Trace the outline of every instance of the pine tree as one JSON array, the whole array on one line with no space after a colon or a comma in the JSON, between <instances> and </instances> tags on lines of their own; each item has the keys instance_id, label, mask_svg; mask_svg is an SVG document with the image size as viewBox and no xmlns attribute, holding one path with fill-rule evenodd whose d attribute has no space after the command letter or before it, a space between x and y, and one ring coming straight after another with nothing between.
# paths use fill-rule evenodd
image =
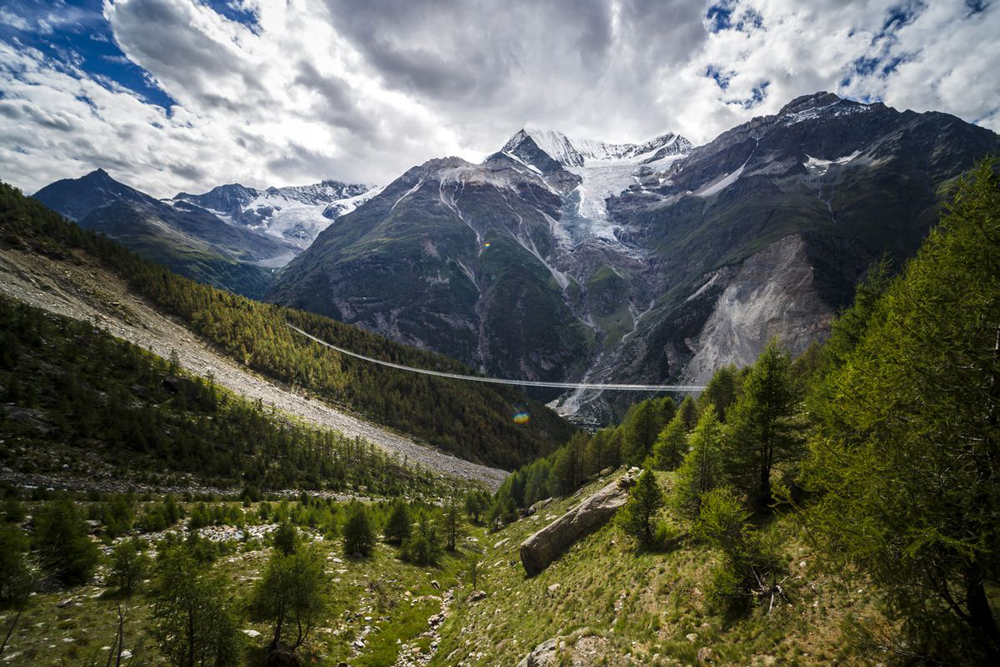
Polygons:
<instances>
[{"instance_id":1,"label":"pine tree","mask_svg":"<svg viewBox=\"0 0 1000 667\"><path fill-rule=\"evenodd\" d=\"M375 535L371 525L371 521L368 512L361 503L354 502L350 510L350 514L343 531L344 553L350 556L359 555L363 557L371 556L374 551L375 543Z\"/></svg>"},{"instance_id":2,"label":"pine tree","mask_svg":"<svg viewBox=\"0 0 1000 667\"><path fill-rule=\"evenodd\" d=\"M698 421L699 415L698 407L694 399L689 394L683 400L677 412L681 417L688 432L694 429Z\"/></svg>"},{"instance_id":3,"label":"pine tree","mask_svg":"<svg viewBox=\"0 0 1000 667\"><path fill-rule=\"evenodd\" d=\"M322 617L328 606L328 597L326 593L323 560L315 549L307 547L288 555L277 552L271 557L264 575L255 587L251 597L250 609L255 618L275 622L271 645L274 649L282 644L286 624L294 624L295 638L290 644L293 649L298 648L307 638L311 630Z\"/></svg>"},{"instance_id":4,"label":"pine tree","mask_svg":"<svg viewBox=\"0 0 1000 667\"><path fill-rule=\"evenodd\" d=\"M664 497L653 472L647 468L640 475L635 485L629 494L629 498L619 514L619 523L625 532L636 539L644 546L652 544L654 536L654 521L657 513L664 506Z\"/></svg>"},{"instance_id":5,"label":"pine tree","mask_svg":"<svg viewBox=\"0 0 1000 667\"><path fill-rule=\"evenodd\" d=\"M383 531L383 535L386 541L391 544L399 545L411 535L412 529L412 520L407 505L401 501L397 501L393 506Z\"/></svg>"},{"instance_id":6,"label":"pine tree","mask_svg":"<svg viewBox=\"0 0 1000 667\"><path fill-rule=\"evenodd\" d=\"M741 395L732 409L729 420L730 434L725 438L724 458L728 480L746 494L754 508L766 507L772 501L771 474L776 463L797 458L803 453L802 442L796 431L792 419L799 401L790 373L790 358L775 339L769 342L746 377Z\"/></svg>"},{"instance_id":7,"label":"pine tree","mask_svg":"<svg viewBox=\"0 0 1000 667\"><path fill-rule=\"evenodd\" d=\"M446 540L446 548L452 552L456 551L458 541L462 534L462 520L458 505L454 499L450 499L444 508L443 519L443 523Z\"/></svg>"},{"instance_id":8,"label":"pine tree","mask_svg":"<svg viewBox=\"0 0 1000 667\"><path fill-rule=\"evenodd\" d=\"M660 402L654 398L643 402L631 410L623 426L623 457L626 464L633 465L641 465L650 453L658 435L663 426Z\"/></svg>"},{"instance_id":9,"label":"pine tree","mask_svg":"<svg viewBox=\"0 0 1000 667\"><path fill-rule=\"evenodd\" d=\"M706 405L697 424L690 436L690 448L677 472L674 495L676 505L681 512L692 517L697 516L701 505L701 500L704 494L722 484L722 447L723 431L712 405Z\"/></svg>"},{"instance_id":10,"label":"pine tree","mask_svg":"<svg viewBox=\"0 0 1000 667\"><path fill-rule=\"evenodd\" d=\"M706 387L698 399L699 406L703 409L705 405L711 404L714 406L720 422L725 423L729 409L737 401L737 371L734 365L726 365L717 369L714 373Z\"/></svg>"},{"instance_id":11,"label":"pine tree","mask_svg":"<svg viewBox=\"0 0 1000 667\"><path fill-rule=\"evenodd\" d=\"M900 618L913 650L930 652L935 662L946 664L1000 664L1000 630L990 597L1000 584L1000 486L997 482L997 462L1000 457L1000 261L1000 181L995 160L981 162L969 178L963 178L945 216L904 272L876 302L865 326L826 380L830 409L811 444L806 478L808 487L819 494L820 501L806 511L812 532L823 538L824 547L853 563L878 586L892 614Z\"/></svg>"},{"instance_id":12,"label":"pine tree","mask_svg":"<svg viewBox=\"0 0 1000 667\"><path fill-rule=\"evenodd\" d=\"M681 464L688 447L688 433L683 417L678 413L660 433L653 448L653 465L656 470L674 470Z\"/></svg>"},{"instance_id":13,"label":"pine tree","mask_svg":"<svg viewBox=\"0 0 1000 667\"><path fill-rule=\"evenodd\" d=\"M88 580L96 567L99 559L99 551L97 546L89 537L87 527L74 504L65 498L44 505L34 519L35 528L33 537L35 549L38 553L42 566L62 582L68 584L82 584Z\"/></svg>"}]
</instances>

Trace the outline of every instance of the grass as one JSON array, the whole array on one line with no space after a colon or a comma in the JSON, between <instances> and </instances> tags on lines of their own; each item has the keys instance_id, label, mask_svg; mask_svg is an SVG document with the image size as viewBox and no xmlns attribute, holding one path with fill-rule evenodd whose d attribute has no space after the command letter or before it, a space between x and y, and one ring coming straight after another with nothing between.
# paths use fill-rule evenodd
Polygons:
<instances>
[{"instance_id":1,"label":"grass","mask_svg":"<svg viewBox=\"0 0 1000 667\"><path fill-rule=\"evenodd\" d=\"M597 638L587 659L594 663L683 665L696 663L699 650L710 649L716 665L815 664L867 664L872 655L851 656L845 647L841 623L854 614L874 615L874 601L812 567L813 558L787 519L779 519L765 528L779 535L790 575L785 584L792 604L780 606L769 615L760 610L742 618L727 619L709 609L703 592L716 556L705 546L685 536L672 551L641 551L613 524L606 525L575 545L547 569L532 579L525 576L516 550L523 539L602 484L595 481L580 495L551 504L539 516L522 520L490 536L481 581L488 598L471 604L465 595L456 600L455 613L443 626L441 646L431 665L465 664L470 665L516 664L537 644L553 637L568 637L567 644L584 635ZM681 525L682 521L665 512L665 520ZM669 486L671 474L664 474L660 481ZM492 545L507 537L508 541L497 549Z\"/></svg>"},{"instance_id":2,"label":"grass","mask_svg":"<svg viewBox=\"0 0 1000 667\"><path fill-rule=\"evenodd\" d=\"M304 664L331 665L347 662L354 667L374 667L393 664L402 646L415 644L424 652L430 650L431 637L420 637L428 628L428 617L441 611L441 597L448 588L466 585L471 540L457 554L445 554L438 567L417 567L398 560L395 549L379 543L372 558L354 559L344 557L339 539L322 539L315 533L311 534L325 561L331 603L328 617L320 622L298 653ZM38 665L67 666L105 664L116 631L118 594L103 584L104 566L100 567L92 584L68 589L51 589L33 595L2 658L5 665ZM235 605L243 607L254 584L261 575L271 550L257 542L231 542L212 567L226 576ZM122 603L128 610L125 645L145 665L166 664L145 632L151 619L153 600L146 582L132 598ZM258 637L246 639L249 659L262 657L272 629L266 624L248 622L244 614L238 628L260 632ZM375 628L366 636L364 648L358 653L352 650L352 643L368 626ZM0 611L0 629L5 629L13 613ZM471 526L468 537L484 536L482 529Z\"/></svg>"}]
</instances>

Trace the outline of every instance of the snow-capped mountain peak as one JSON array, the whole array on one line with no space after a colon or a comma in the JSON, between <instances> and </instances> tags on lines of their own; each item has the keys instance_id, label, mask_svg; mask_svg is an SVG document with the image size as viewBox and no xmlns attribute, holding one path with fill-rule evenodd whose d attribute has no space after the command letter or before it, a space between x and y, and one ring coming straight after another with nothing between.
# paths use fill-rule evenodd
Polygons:
<instances>
[{"instance_id":1,"label":"snow-capped mountain peak","mask_svg":"<svg viewBox=\"0 0 1000 667\"><path fill-rule=\"evenodd\" d=\"M219 186L200 196L181 192L173 199L188 202L209 210L231 224L247 227L259 232L283 239L302 248L308 247L318 234L337 218L353 210L382 190L367 184L351 184L325 179L320 183L302 186L269 187L263 191L237 184L230 184Z\"/></svg>"},{"instance_id":2,"label":"snow-capped mountain peak","mask_svg":"<svg viewBox=\"0 0 1000 667\"><path fill-rule=\"evenodd\" d=\"M524 128L515 133L502 148L503 152L513 153L528 139L549 156L565 167L583 167L595 162L633 162L638 163L689 152L693 146L688 140L673 133L666 133L648 141L640 143L626 143L618 144L586 139L572 139L558 131Z\"/></svg>"}]
</instances>

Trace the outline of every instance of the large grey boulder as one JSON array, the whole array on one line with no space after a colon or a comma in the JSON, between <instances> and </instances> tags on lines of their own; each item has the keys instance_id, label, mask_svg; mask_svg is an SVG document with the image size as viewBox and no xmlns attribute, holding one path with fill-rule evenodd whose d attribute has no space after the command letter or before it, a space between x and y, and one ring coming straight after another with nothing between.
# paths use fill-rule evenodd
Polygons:
<instances>
[{"instance_id":1,"label":"large grey boulder","mask_svg":"<svg viewBox=\"0 0 1000 667\"><path fill-rule=\"evenodd\" d=\"M633 469L623 477L610 483L559 518L530 536L520 545L520 557L526 573L531 577L543 570L578 540L588 533L606 523L627 500L629 489L634 483L639 470Z\"/></svg>"}]
</instances>

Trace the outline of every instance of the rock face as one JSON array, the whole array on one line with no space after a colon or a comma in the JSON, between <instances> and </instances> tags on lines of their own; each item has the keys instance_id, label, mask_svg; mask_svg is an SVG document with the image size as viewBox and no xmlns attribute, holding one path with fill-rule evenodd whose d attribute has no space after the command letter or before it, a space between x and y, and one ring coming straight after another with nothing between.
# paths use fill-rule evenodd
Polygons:
<instances>
[{"instance_id":1,"label":"rock face","mask_svg":"<svg viewBox=\"0 0 1000 667\"><path fill-rule=\"evenodd\" d=\"M634 484L636 473L631 471L623 477L610 483L559 518L526 539L520 547L520 555L523 567L529 576L533 576L543 570L580 538L610 520L615 513L627 500L629 488Z\"/></svg>"},{"instance_id":2,"label":"rock face","mask_svg":"<svg viewBox=\"0 0 1000 667\"><path fill-rule=\"evenodd\" d=\"M815 288L814 269L806 253L805 243L799 235L787 237L745 260L716 301L714 308L693 345L696 352L685 368L684 377L693 384L706 384L716 368L728 364L742 366L752 363L770 339L777 336L794 354L801 353L812 341L821 337L828 329L832 316L829 305L823 302Z\"/></svg>"},{"instance_id":3,"label":"rock face","mask_svg":"<svg viewBox=\"0 0 1000 667\"><path fill-rule=\"evenodd\" d=\"M637 145L572 140L556 132L522 130L479 165L448 157L412 169L326 231L277 277L268 299L357 324L397 340L442 352L495 376L538 380L641 383L707 379L717 363L753 361L771 335L780 335L794 353L826 334L832 314L852 300L856 283L872 262L888 254L897 267L917 250L948 195L946 184L983 156L1000 151L999 135L946 114L898 111L880 103L862 104L824 92L795 99L774 115L755 118L696 148L671 133ZM563 414L606 421L619 415L636 396L575 390L552 405Z\"/></svg>"}]
</instances>

